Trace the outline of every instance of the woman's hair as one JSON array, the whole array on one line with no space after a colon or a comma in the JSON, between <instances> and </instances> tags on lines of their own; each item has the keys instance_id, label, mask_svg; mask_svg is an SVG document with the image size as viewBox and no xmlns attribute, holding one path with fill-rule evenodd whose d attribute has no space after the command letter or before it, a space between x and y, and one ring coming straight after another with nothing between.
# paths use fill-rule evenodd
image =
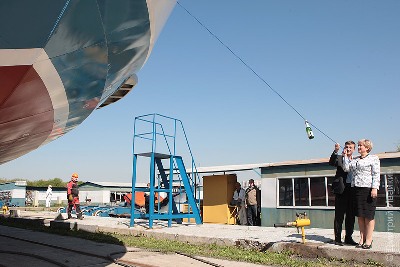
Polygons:
<instances>
[{"instance_id":1,"label":"woman's hair","mask_svg":"<svg viewBox=\"0 0 400 267\"><path fill-rule=\"evenodd\" d=\"M359 140L359 143L362 143L366 148L368 153L372 150L373 146L373 145L372 141L371 141L367 139L363 139Z\"/></svg>"}]
</instances>

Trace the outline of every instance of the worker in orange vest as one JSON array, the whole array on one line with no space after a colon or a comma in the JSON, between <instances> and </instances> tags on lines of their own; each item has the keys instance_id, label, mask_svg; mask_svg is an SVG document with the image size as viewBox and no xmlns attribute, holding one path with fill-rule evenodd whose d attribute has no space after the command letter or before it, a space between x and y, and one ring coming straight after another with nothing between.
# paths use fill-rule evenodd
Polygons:
<instances>
[{"instance_id":1,"label":"worker in orange vest","mask_svg":"<svg viewBox=\"0 0 400 267\"><path fill-rule=\"evenodd\" d=\"M68 219L72 219L71 213L73 208L75 207L76 215L77 213L77 218L81 220L83 219L82 213L80 207L79 194L79 190L77 182L78 182L78 175L77 173L73 173L71 177L71 181L67 183L67 193L68 205L67 209Z\"/></svg>"}]
</instances>

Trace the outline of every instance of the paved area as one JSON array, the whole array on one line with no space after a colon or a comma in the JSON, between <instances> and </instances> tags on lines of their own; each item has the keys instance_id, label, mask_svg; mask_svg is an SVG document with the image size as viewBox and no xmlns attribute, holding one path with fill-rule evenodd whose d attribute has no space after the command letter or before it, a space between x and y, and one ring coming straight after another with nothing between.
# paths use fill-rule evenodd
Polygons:
<instances>
[{"instance_id":1,"label":"paved area","mask_svg":"<svg viewBox=\"0 0 400 267\"><path fill-rule=\"evenodd\" d=\"M61 267L115 267L119 266L134 267L185 267L187 266L200 267L214 266L219 267L261 267L261 265L202 257L191 257L186 255L174 253L164 253L136 248L129 248L119 245L100 243L78 238L51 234L4 226L0 226L0 267L52 267L56 266Z\"/></svg>"},{"instance_id":2,"label":"paved area","mask_svg":"<svg viewBox=\"0 0 400 267\"><path fill-rule=\"evenodd\" d=\"M192 224L174 224L168 229L166 221L155 222L153 228L149 230L147 221L139 220L135 220L135 227L129 227L130 219L122 218L98 217L87 217L83 220L78 220L74 219L66 221L62 221L55 219L66 214L59 214L52 212L35 212L21 211L20 217L30 219L44 219L47 223L53 227L72 227L93 232L110 232L135 235L152 236L158 238L164 238L194 243L212 243L233 246L251 247L263 250L270 249L268 250L279 251L286 249L308 256L315 256L340 258L364 262L370 260L384 264L386 266L400 266L400 233L388 232L375 232L372 250L359 249L352 246L336 246L331 243L333 236L333 230L329 229L306 228L306 244L301 244L301 234L297 233L297 228L279 228L250 226L207 224L198 225ZM358 232L353 235L354 240L358 241Z\"/></svg>"}]
</instances>

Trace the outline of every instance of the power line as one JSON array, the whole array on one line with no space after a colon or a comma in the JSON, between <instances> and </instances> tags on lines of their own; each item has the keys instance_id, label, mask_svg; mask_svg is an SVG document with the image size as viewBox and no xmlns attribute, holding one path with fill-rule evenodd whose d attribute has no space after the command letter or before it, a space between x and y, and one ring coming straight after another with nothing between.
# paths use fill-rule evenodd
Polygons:
<instances>
[{"instance_id":1,"label":"power line","mask_svg":"<svg viewBox=\"0 0 400 267\"><path fill-rule=\"evenodd\" d=\"M305 121L306 121L305 117L293 106L278 92L262 77L247 63L237 54L227 45L216 35L196 17L188 10L177 1L177 4L184 10L195 20L212 36L222 45L233 55L258 78L271 90L277 95L293 110ZM311 125L326 137L335 143L338 143L335 141L326 134L312 123L308 121L310 125Z\"/></svg>"}]
</instances>

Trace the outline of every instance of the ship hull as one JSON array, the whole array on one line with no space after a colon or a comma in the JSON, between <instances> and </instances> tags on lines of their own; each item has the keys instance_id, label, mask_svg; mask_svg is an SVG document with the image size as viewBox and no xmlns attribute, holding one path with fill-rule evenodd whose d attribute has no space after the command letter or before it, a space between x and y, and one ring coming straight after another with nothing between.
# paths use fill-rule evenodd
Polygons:
<instances>
[{"instance_id":1,"label":"ship hull","mask_svg":"<svg viewBox=\"0 0 400 267\"><path fill-rule=\"evenodd\" d=\"M132 79L147 60L155 41L175 3L171 1L133 0L10 0L0 2L0 164L13 160L67 133L82 123L88 116L126 83Z\"/></svg>"}]
</instances>

